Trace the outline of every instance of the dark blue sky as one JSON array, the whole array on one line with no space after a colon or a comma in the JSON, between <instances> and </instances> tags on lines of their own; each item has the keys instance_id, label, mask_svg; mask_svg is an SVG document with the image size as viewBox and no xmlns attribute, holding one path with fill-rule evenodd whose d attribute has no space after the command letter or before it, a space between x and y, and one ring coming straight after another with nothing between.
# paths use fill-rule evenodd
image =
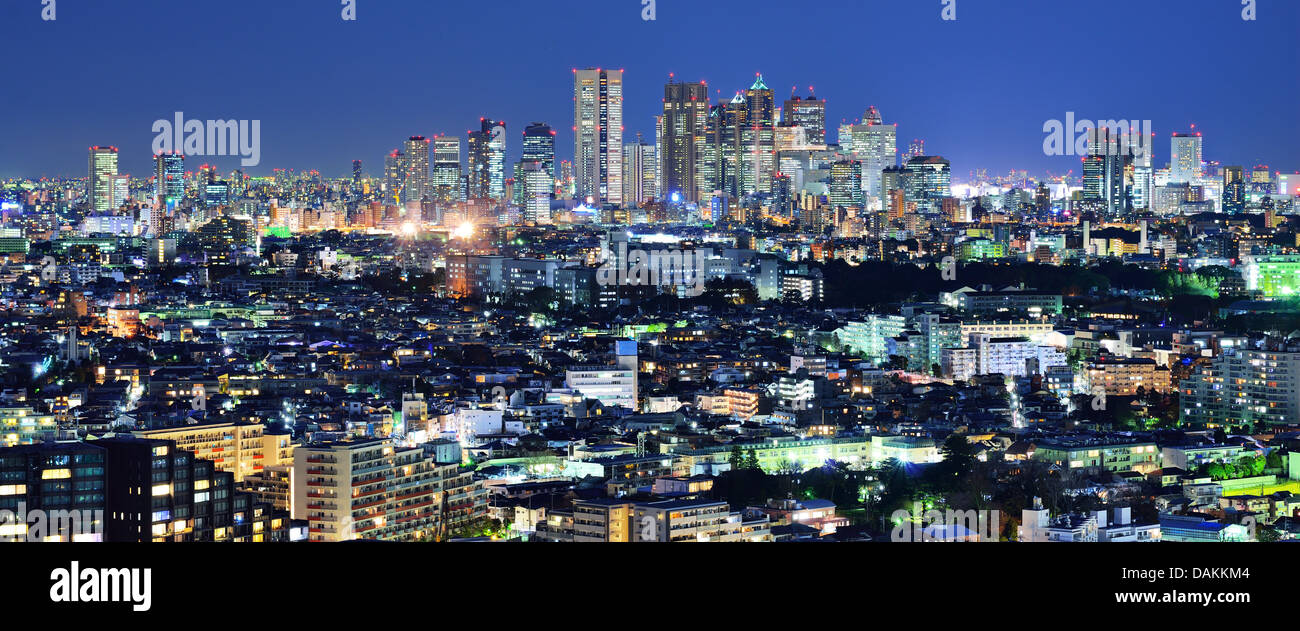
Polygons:
<instances>
[{"instance_id":1,"label":"dark blue sky","mask_svg":"<svg viewBox=\"0 0 1300 631\"><path fill-rule=\"evenodd\" d=\"M339 0L57 0L57 21L40 21L41 0L2 0L4 86L0 99L0 176L84 175L89 144L120 146L122 171L145 176L151 171L152 122L182 110L188 118L262 120L262 163L251 174L284 167L342 177L358 157L371 175L382 172L382 156L409 135L464 134L482 115L508 121L513 162L524 125L537 119L558 128L560 157L572 155L572 67L625 68L627 137L641 131L650 139L668 72L687 80L704 79L729 98L761 71L782 100L795 84L828 99L829 128L875 104L889 122L900 123L899 144L924 137L930 153L949 157L958 180L974 169L1079 172L1077 158L1043 156L1043 123L1072 111L1087 119L1151 119L1157 136L1156 164L1168 162L1168 135L1195 122L1206 138L1206 158L1236 164L1264 163L1288 172L1300 170L1300 53L1300 1L1259 0L1257 22L1242 21L1240 0L957 0L958 21L941 21L941 0L659 0L657 22L641 21L641 0L358 0L358 22L343 22ZM231 170L238 158L203 159Z\"/></svg>"}]
</instances>

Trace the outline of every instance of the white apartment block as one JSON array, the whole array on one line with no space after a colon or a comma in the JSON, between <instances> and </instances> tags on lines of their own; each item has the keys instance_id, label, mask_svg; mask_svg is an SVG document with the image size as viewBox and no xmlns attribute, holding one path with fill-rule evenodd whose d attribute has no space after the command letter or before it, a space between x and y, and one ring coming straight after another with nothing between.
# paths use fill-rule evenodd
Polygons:
<instances>
[{"instance_id":1,"label":"white apartment block","mask_svg":"<svg viewBox=\"0 0 1300 631\"><path fill-rule=\"evenodd\" d=\"M386 439L301 446L295 451L293 478L293 518L309 521L308 541L327 542L358 540L412 541L445 537L456 525L486 514L486 491L456 464L439 464L421 448L399 448Z\"/></svg>"}]
</instances>

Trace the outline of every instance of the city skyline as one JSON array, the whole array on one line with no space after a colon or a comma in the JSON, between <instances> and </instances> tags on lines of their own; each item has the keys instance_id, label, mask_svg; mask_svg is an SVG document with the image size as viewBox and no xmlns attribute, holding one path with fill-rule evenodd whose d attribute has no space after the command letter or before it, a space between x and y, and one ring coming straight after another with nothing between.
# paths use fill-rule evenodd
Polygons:
<instances>
[{"instance_id":1,"label":"city skyline","mask_svg":"<svg viewBox=\"0 0 1300 631\"><path fill-rule=\"evenodd\" d=\"M40 24L38 13L10 5L0 10L7 21L33 20L12 42L21 64L28 55L104 100L100 107L84 108L81 101L22 91L6 103L7 119L26 121L6 134L17 148L0 153L0 177L82 177L87 145L120 147L120 171L142 179L153 171L150 125L179 111L198 119L262 120L262 164L242 170L256 176L281 168L345 178L358 158L371 177L381 176L382 157L411 136L464 135L481 116L507 122L507 166L520 156L523 129L530 121L545 122L558 131L556 160L573 160L572 70L583 68L618 68L626 71L623 138L654 137L654 117L661 112L664 83L707 80L714 104L728 98L762 72L780 104L792 93L807 97L812 86L827 103L827 137L872 105L898 127L900 151L914 138L927 139L928 153L952 160L954 181L981 169L998 176L1016 168L1034 176L1080 170L1078 159L1042 155L1043 123L1075 111L1080 118L1151 120L1159 138L1191 129L1206 130L1205 159L1290 172L1300 166L1297 144L1276 139L1297 137L1293 108L1297 86L1272 78L1290 76L1297 67L1295 51L1278 32L1294 22L1300 7L1265 3L1258 22L1239 20L1234 2L1190 1L1176 14L1149 1L1123 5L1132 22L1148 23L1149 37L1119 51L1089 51L1040 26L1067 23L1072 10L1023 2L964 4L956 22L941 21L938 8L912 3L878 7L874 15L840 2L801 8L811 23L845 10L908 27L871 32L882 37L857 44L834 36L814 53L755 52L752 68L741 68L732 55L701 57L678 21L723 19L723 11L661 0L656 21L642 22L637 2L595 18L594 46L566 46L563 39L538 45L546 54L518 56L512 46L484 47L465 63L433 64L428 82L397 79L407 74L379 66L382 53L420 55L395 30L431 23L445 44L468 46L444 25L469 19L466 6L429 7L408 3L361 8L357 22L343 22L330 4L301 0L263 8L259 29L280 24L277 37L231 52L222 64L245 68L245 78L224 89L182 59L148 58L177 85L176 96L131 96L134 82L102 73L75 54L59 54L80 47L102 8L65 1L56 23ZM154 50L130 36L137 13L159 21L191 19L197 9L146 1L121 7L123 68ZM559 16L529 13L531 2L505 2L498 21L504 43L532 29L565 32ZM312 51L322 58L315 72L268 67L265 57L283 53L307 38L346 36L353 44ZM1056 53L1017 57L1004 46L980 48L991 28L1015 29L1027 40L1018 49ZM754 15L737 15L717 31L744 46L767 14L760 5ZM208 10L215 26L197 35L196 47L223 32L248 35L253 27ZM934 73L915 72L946 61L982 69L935 80ZM1248 47L1256 61L1212 67L1234 43ZM358 87L320 89L320 83L345 70ZM225 172L238 168L238 157L197 157ZM1186 46L1179 71L1161 71L1175 45ZM1038 87L1048 68L1061 74L1060 90ZM1187 32L1215 33L1214 46L1193 46ZM1253 90L1263 95L1243 114L1237 96ZM513 69L502 81L478 82L506 63ZM1156 167L1171 161L1167 143L1156 142ZM1100 82L1110 73L1114 86L1097 86L1086 76L1095 68ZM916 48L912 43L942 36L947 45ZM1204 90L1185 87L1202 67ZM373 93L386 91L399 85L398 96L376 100ZM595 3L575 0L568 17ZM1007 56L1026 66L1006 73ZM985 57L999 58L997 68L980 68ZM445 86L469 86L469 96ZM869 66L872 57L894 62ZM1167 98L1176 91L1196 98ZM297 92L316 85L316 95ZM774 42L791 33L772 32Z\"/></svg>"}]
</instances>

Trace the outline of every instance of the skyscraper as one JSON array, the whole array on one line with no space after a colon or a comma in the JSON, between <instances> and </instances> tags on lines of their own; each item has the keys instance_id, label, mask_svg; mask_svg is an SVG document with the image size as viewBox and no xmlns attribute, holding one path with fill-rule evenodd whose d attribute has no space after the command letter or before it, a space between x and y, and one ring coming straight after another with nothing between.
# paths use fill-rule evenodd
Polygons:
<instances>
[{"instance_id":1,"label":"skyscraper","mask_svg":"<svg viewBox=\"0 0 1300 631\"><path fill-rule=\"evenodd\" d=\"M105 212L113 209L113 190L114 180L118 174L118 149L114 147L102 147L96 146L89 149L88 164L88 176L86 192L87 199L93 211L100 212Z\"/></svg>"},{"instance_id":2,"label":"skyscraper","mask_svg":"<svg viewBox=\"0 0 1300 631\"><path fill-rule=\"evenodd\" d=\"M456 136L435 136L433 144L432 187L431 192L436 198L446 202L460 201L461 193L460 187L461 175L461 139Z\"/></svg>"},{"instance_id":3,"label":"skyscraper","mask_svg":"<svg viewBox=\"0 0 1300 631\"><path fill-rule=\"evenodd\" d=\"M951 197L951 170L949 161L941 157L935 156L915 156L904 166L908 179L906 202L922 202L930 199L936 208L940 207L942 198Z\"/></svg>"},{"instance_id":4,"label":"skyscraper","mask_svg":"<svg viewBox=\"0 0 1300 631\"><path fill-rule=\"evenodd\" d=\"M659 156L663 192L666 198L676 193L691 201L698 201L703 190L713 190L700 177L701 167L705 160L709 113L710 108L707 84L700 83L669 83L665 85L661 123L661 152Z\"/></svg>"},{"instance_id":5,"label":"skyscraper","mask_svg":"<svg viewBox=\"0 0 1300 631\"><path fill-rule=\"evenodd\" d=\"M806 138L808 143L814 145L824 145L826 140L826 102L811 95L805 99L795 95L784 103L782 125L803 127L806 131Z\"/></svg>"},{"instance_id":6,"label":"skyscraper","mask_svg":"<svg viewBox=\"0 0 1300 631\"><path fill-rule=\"evenodd\" d=\"M775 137L776 112L774 92L765 83L763 76L759 74L749 89L744 92L745 120L740 129L741 152L739 156L738 191L739 196L770 192L772 175L776 172Z\"/></svg>"},{"instance_id":7,"label":"skyscraper","mask_svg":"<svg viewBox=\"0 0 1300 631\"><path fill-rule=\"evenodd\" d=\"M555 178L555 139L556 133L548 124L535 122L525 128L523 135L523 146L521 160L525 162L537 162L541 163L543 170Z\"/></svg>"},{"instance_id":8,"label":"skyscraper","mask_svg":"<svg viewBox=\"0 0 1300 631\"><path fill-rule=\"evenodd\" d=\"M1084 183L1084 199L1097 203L1097 210L1112 216L1122 213L1126 208L1127 195L1126 186L1126 171L1131 162L1131 147L1124 146L1123 137L1110 128L1098 127L1090 131L1088 137L1088 154L1083 161Z\"/></svg>"},{"instance_id":9,"label":"skyscraper","mask_svg":"<svg viewBox=\"0 0 1300 631\"><path fill-rule=\"evenodd\" d=\"M1222 210L1227 213L1240 213L1245 212L1246 184L1243 166L1229 166L1224 168L1223 175Z\"/></svg>"},{"instance_id":10,"label":"skyscraper","mask_svg":"<svg viewBox=\"0 0 1300 631\"><path fill-rule=\"evenodd\" d=\"M1198 132L1186 134L1177 133L1173 135L1171 143L1171 162L1170 183L1185 183L1196 184L1202 176L1203 146L1202 135Z\"/></svg>"},{"instance_id":11,"label":"skyscraper","mask_svg":"<svg viewBox=\"0 0 1300 631\"><path fill-rule=\"evenodd\" d=\"M482 199L505 200L506 123L484 118L478 131L469 132L469 151L468 196L472 199Z\"/></svg>"},{"instance_id":12,"label":"skyscraper","mask_svg":"<svg viewBox=\"0 0 1300 631\"><path fill-rule=\"evenodd\" d=\"M524 218L528 221L541 225L551 223L550 203L554 192L554 175L544 167L544 163L540 161L521 162L515 184L524 209Z\"/></svg>"},{"instance_id":13,"label":"skyscraper","mask_svg":"<svg viewBox=\"0 0 1300 631\"><path fill-rule=\"evenodd\" d=\"M401 202L418 202L429 194L430 141L422 136L411 136L405 144L405 156L402 168L403 184Z\"/></svg>"},{"instance_id":14,"label":"skyscraper","mask_svg":"<svg viewBox=\"0 0 1300 631\"><path fill-rule=\"evenodd\" d=\"M354 190L361 190L362 170L362 160L354 160L352 163L352 185Z\"/></svg>"},{"instance_id":15,"label":"skyscraper","mask_svg":"<svg viewBox=\"0 0 1300 631\"><path fill-rule=\"evenodd\" d=\"M626 204L642 204L649 200L658 198L657 177L658 172L656 146L642 141L639 133L637 140L624 146L624 154L623 199Z\"/></svg>"},{"instance_id":16,"label":"skyscraper","mask_svg":"<svg viewBox=\"0 0 1300 631\"><path fill-rule=\"evenodd\" d=\"M384 199L385 203L397 204L401 202L403 179L403 169L405 161L405 155L399 150L394 150L385 157L385 167L384 171L385 183L385 192Z\"/></svg>"},{"instance_id":17,"label":"skyscraper","mask_svg":"<svg viewBox=\"0 0 1300 631\"><path fill-rule=\"evenodd\" d=\"M865 112L862 124L850 127L851 147L841 147L851 152L863 162L863 183L868 196L883 199L887 192L882 186L882 174L885 169L897 166L897 125L885 125L880 113L873 105ZM841 139L842 146L845 141Z\"/></svg>"},{"instance_id":18,"label":"skyscraper","mask_svg":"<svg viewBox=\"0 0 1300 631\"><path fill-rule=\"evenodd\" d=\"M829 200L832 206L840 207L863 206L862 165L859 160L840 160L831 165L830 178Z\"/></svg>"},{"instance_id":19,"label":"skyscraper","mask_svg":"<svg viewBox=\"0 0 1300 631\"><path fill-rule=\"evenodd\" d=\"M574 71L575 113L575 149L574 160L577 195L584 199L589 198L596 203L617 205L622 204L623 146L623 72L618 70L586 69Z\"/></svg>"},{"instance_id":20,"label":"skyscraper","mask_svg":"<svg viewBox=\"0 0 1300 631\"><path fill-rule=\"evenodd\" d=\"M180 201L184 196L185 191L184 174L184 156L176 153L167 153L155 156L155 195L162 207L166 207L168 200Z\"/></svg>"}]
</instances>

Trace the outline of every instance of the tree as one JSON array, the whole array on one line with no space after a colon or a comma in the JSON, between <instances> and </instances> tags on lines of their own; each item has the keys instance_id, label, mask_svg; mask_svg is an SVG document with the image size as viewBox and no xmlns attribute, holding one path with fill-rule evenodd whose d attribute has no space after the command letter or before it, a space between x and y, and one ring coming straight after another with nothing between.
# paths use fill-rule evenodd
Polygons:
<instances>
[{"instance_id":1,"label":"tree","mask_svg":"<svg viewBox=\"0 0 1300 631\"><path fill-rule=\"evenodd\" d=\"M964 435L954 434L949 436L942 446L940 451L944 458L943 462L945 472L951 475L965 476L973 469L975 460L975 448Z\"/></svg>"},{"instance_id":2,"label":"tree","mask_svg":"<svg viewBox=\"0 0 1300 631\"><path fill-rule=\"evenodd\" d=\"M1265 543L1278 542L1281 538L1280 534L1274 527L1263 527L1258 530L1257 537L1257 541Z\"/></svg>"},{"instance_id":3,"label":"tree","mask_svg":"<svg viewBox=\"0 0 1300 631\"><path fill-rule=\"evenodd\" d=\"M744 468L744 456L739 445L733 445L728 460L731 470L739 470Z\"/></svg>"},{"instance_id":4,"label":"tree","mask_svg":"<svg viewBox=\"0 0 1300 631\"><path fill-rule=\"evenodd\" d=\"M743 468L753 470L762 470L757 457L756 450L751 448L747 453L743 463Z\"/></svg>"},{"instance_id":5,"label":"tree","mask_svg":"<svg viewBox=\"0 0 1300 631\"><path fill-rule=\"evenodd\" d=\"M1286 458L1280 449L1275 449L1269 453L1266 459L1266 465L1268 469L1282 469L1286 467Z\"/></svg>"}]
</instances>

